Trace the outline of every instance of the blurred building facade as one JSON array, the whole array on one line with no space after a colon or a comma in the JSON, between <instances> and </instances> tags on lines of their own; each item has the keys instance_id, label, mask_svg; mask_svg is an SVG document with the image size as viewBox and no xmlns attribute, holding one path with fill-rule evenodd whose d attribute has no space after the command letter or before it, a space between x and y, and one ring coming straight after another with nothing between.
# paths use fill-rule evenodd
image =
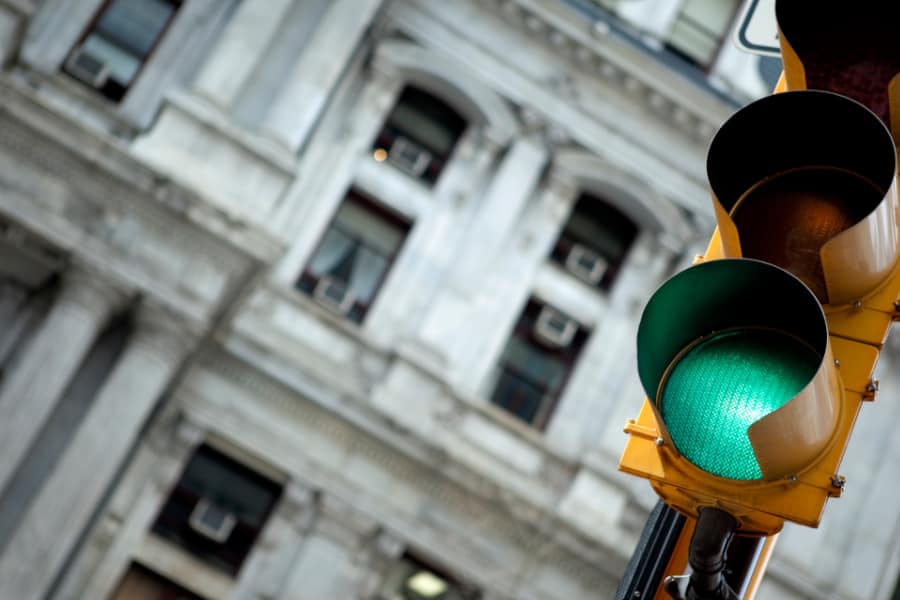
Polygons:
<instances>
[{"instance_id":1,"label":"blurred building facade","mask_svg":"<svg viewBox=\"0 0 900 600\"><path fill-rule=\"evenodd\" d=\"M645 483L616 473L624 420L635 415L642 396L634 368L634 333L643 303L657 285L701 250L713 226L705 174L705 148L716 128L737 106L771 89L771 66L734 48L729 38L738 0L0 0L0 320L0 598L104 599L183 598L260 600L375 599L501 600L611 598L655 497ZM896 577L897 485L887 474L900 463L900 444L888 429L900 409L882 401L865 411L845 466L849 491L830 506L820 530L789 529L783 536L761 598L890 599ZM886 368L882 388L900 389Z\"/></svg>"}]
</instances>

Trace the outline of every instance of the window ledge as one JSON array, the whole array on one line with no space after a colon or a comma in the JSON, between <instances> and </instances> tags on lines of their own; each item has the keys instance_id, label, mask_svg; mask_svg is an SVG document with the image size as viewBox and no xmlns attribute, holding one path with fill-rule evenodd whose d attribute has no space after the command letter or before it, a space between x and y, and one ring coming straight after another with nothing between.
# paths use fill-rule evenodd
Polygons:
<instances>
[{"instance_id":1,"label":"window ledge","mask_svg":"<svg viewBox=\"0 0 900 600\"><path fill-rule=\"evenodd\" d=\"M224 600L231 597L235 585L232 578L201 561L192 554L154 534L148 533L136 550L134 557L136 561L161 575L172 582L188 590L211 600Z\"/></svg>"}]
</instances>

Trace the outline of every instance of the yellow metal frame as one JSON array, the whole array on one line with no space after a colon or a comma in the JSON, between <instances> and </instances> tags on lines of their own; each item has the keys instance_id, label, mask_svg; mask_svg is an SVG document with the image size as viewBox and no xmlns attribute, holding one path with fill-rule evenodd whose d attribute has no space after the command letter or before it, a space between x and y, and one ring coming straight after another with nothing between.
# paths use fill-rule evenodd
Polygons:
<instances>
[{"instance_id":1,"label":"yellow metal frame","mask_svg":"<svg viewBox=\"0 0 900 600\"><path fill-rule=\"evenodd\" d=\"M679 454L672 444L652 404L646 398L637 419L628 420L625 430L629 437L619 465L621 471L649 479L653 488L664 501L684 514L696 518L700 508L710 506L722 508L738 519L740 532L769 536L781 530L784 519L813 527L818 526L828 498L841 496L843 482L838 470L862 402L874 398L872 375L880 349L894 316L893 303L900 294L900 267L896 267L887 281L868 297L863 305L848 309L826 311L833 354L843 390L837 426L825 451L808 468L792 477L776 481L737 481L718 477L701 470ZM705 256L698 257L696 263L723 257L720 233L715 229ZM864 344L859 339L872 340Z\"/></svg>"}]
</instances>

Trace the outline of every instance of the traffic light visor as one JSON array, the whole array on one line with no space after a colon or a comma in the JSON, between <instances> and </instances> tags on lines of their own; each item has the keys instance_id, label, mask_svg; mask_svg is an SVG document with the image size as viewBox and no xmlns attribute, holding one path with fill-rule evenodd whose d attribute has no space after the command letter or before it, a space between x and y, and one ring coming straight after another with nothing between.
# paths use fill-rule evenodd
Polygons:
<instances>
[{"instance_id":1,"label":"traffic light visor","mask_svg":"<svg viewBox=\"0 0 900 600\"><path fill-rule=\"evenodd\" d=\"M778 94L756 101L734 114L720 129L710 145L707 166L724 253L728 256L754 258L778 265L800 278L823 304L847 304L862 298L884 281L897 261L898 247L896 176L896 149L888 129L869 109L851 99L829 92L801 91Z\"/></svg>"},{"instance_id":2,"label":"traffic light visor","mask_svg":"<svg viewBox=\"0 0 900 600\"><path fill-rule=\"evenodd\" d=\"M638 364L641 381L664 429L663 436L684 458L707 473L734 480L771 480L799 472L826 448L836 424L839 385L829 361L831 353L824 314L818 301L800 280L781 269L756 260L726 259L697 264L669 280L654 294L644 311L638 331Z\"/></svg>"}]
</instances>

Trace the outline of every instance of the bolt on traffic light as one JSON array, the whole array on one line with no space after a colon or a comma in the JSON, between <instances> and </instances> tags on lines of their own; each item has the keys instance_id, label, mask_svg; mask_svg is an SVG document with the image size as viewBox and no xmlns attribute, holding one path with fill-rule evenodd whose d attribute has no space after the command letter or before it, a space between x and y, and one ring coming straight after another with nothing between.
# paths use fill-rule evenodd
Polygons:
<instances>
[{"instance_id":1,"label":"bolt on traffic light","mask_svg":"<svg viewBox=\"0 0 900 600\"><path fill-rule=\"evenodd\" d=\"M724 124L709 147L708 172L718 227L701 262L670 279L652 296L645 310L638 330L638 369L648 399L638 418L625 427L630 436L620 464L621 470L650 479L655 490L669 505L695 518L705 506L725 510L736 519L738 532L773 534L788 520L816 527L828 497L840 495L844 483L837 471L861 402L870 396L871 375L900 294L895 145L881 119L856 101L828 92L804 91L775 94L743 108Z\"/></svg>"}]
</instances>

